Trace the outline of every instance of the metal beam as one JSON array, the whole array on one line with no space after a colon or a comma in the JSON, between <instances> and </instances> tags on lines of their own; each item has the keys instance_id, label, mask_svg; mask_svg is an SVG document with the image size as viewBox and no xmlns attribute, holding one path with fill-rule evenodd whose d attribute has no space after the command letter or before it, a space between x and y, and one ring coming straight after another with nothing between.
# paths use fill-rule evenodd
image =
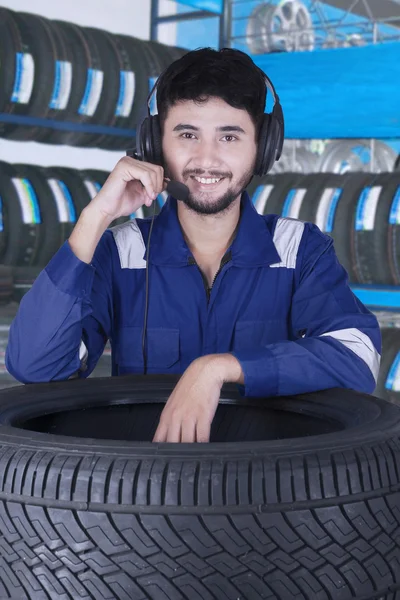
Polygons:
<instances>
[{"instance_id":1,"label":"metal beam","mask_svg":"<svg viewBox=\"0 0 400 600\"><path fill-rule=\"evenodd\" d=\"M220 16L208 11L192 11L194 12L179 13L155 18L156 23L159 24L171 22L175 22L189 20L201 19L204 18L216 17Z\"/></svg>"},{"instance_id":2,"label":"metal beam","mask_svg":"<svg viewBox=\"0 0 400 600\"><path fill-rule=\"evenodd\" d=\"M355 3L351 0L323 0L323 3L338 8L347 12L352 5L351 13L370 19L378 20L384 22L388 20L387 24L396 27L400 28L400 3L393 0L367 0L364 2L359 1ZM398 16L398 20L394 19Z\"/></svg>"}]
</instances>

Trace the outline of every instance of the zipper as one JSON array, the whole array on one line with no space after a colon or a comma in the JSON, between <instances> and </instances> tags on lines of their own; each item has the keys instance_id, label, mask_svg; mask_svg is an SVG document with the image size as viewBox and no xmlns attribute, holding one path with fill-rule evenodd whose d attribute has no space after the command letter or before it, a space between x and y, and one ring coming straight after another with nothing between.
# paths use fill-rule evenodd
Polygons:
<instances>
[{"instance_id":1,"label":"zipper","mask_svg":"<svg viewBox=\"0 0 400 600\"><path fill-rule=\"evenodd\" d=\"M212 281L211 287L209 287L206 278L201 270L198 266L196 261L194 257L192 256L189 257L189 264L195 264L198 268L202 277L207 297L207 301L209 304L211 292L217 277L221 271L224 266L231 260L231 250L224 255L221 261L220 266Z\"/></svg>"}]
</instances>

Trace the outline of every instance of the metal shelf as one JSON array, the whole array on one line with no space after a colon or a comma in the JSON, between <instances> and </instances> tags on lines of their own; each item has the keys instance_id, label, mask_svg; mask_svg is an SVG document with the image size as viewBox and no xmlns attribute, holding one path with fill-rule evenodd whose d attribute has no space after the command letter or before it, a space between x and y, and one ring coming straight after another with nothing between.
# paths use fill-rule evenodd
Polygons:
<instances>
[{"instance_id":1,"label":"metal shelf","mask_svg":"<svg viewBox=\"0 0 400 600\"><path fill-rule=\"evenodd\" d=\"M59 121L52 119L39 118L5 113L0 113L0 122L16 124L37 127L41 127L58 130L69 131L92 133L131 138L135 139L136 133L136 129L127 129L115 127L111 127L102 125L86 124L75 123L66 121Z\"/></svg>"},{"instance_id":2,"label":"metal shelf","mask_svg":"<svg viewBox=\"0 0 400 600\"><path fill-rule=\"evenodd\" d=\"M231 29L230 0L184 0L178 4L184 4L196 8L200 10L164 16L159 16L159 0L151 0L150 40L154 41L158 41L158 26L164 23L167 23L206 18L215 17L219 18L219 47L221 48L230 46Z\"/></svg>"}]
</instances>

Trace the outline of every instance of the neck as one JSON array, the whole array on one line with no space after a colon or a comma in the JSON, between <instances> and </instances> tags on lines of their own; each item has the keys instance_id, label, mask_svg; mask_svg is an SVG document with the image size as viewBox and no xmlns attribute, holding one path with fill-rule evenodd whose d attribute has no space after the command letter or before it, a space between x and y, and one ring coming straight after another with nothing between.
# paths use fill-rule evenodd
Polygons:
<instances>
[{"instance_id":1,"label":"neck","mask_svg":"<svg viewBox=\"0 0 400 600\"><path fill-rule=\"evenodd\" d=\"M214 215L203 215L196 213L191 210L182 202L177 202L177 213L184 238L191 252L205 257L214 257L220 254L224 254L231 244L236 232L240 217L240 197L233 202L229 209L222 214Z\"/></svg>"}]
</instances>

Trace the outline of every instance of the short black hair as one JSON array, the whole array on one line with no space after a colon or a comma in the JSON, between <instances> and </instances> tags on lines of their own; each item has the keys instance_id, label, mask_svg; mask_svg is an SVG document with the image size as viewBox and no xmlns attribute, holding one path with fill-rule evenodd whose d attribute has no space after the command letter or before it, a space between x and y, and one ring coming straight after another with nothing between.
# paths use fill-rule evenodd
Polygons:
<instances>
[{"instance_id":1,"label":"short black hair","mask_svg":"<svg viewBox=\"0 0 400 600\"><path fill-rule=\"evenodd\" d=\"M267 90L263 71L257 67L249 55L237 49L229 48L223 48L218 50L208 47L204 47L188 52L172 63L160 76L157 85L157 110L161 126L165 123L169 109L180 101L191 100L197 103L205 102L211 97L221 98L232 107L247 110L255 126L257 138L262 123L265 107Z\"/></svg>"}]
</instances>

